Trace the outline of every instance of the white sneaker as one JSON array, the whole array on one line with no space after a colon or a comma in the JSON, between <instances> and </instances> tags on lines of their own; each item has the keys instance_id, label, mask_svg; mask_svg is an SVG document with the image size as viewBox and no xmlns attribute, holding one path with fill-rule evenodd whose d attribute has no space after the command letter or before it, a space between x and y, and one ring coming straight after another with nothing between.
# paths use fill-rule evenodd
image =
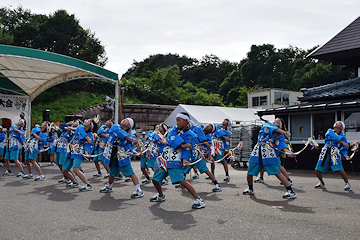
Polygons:
<instances>
[{"instance_id":1,"label":"white sneaker","mask_svg":"<svg viewBox=\"0 0 360 240\"><path fill-rule=\"evenodd\" d=\"M221 192L222 191L222 187L221 186L217 184L217 185L214 186L216 187L211 190L214 192Z\"/></svg>"},{"instance_id":2,"label":"white sneaker","mask_svg":"<svg viewBox=\"0 0 360 240\"><path fill-rule=\"evenodd\" d=\"M293 183L292 180L288 180L288 181L290 185L290 186L294 184ZM283 185L282 181L281 183L280 181L280 185Z\"/></svg>"},{"instance_id":3,"label":"white sneaker","mask_svg":"<svg viewBox=\"0 0 360 240\"><path fill-rule=\"evenodd\" d=\"M39 164L37 165L41 167L42 165L42 163L41 162L36 163Z\"/></svg>"},{"instance_id":4,"label":"white sneaker","mask_svg":"<svg viewBox=\"0 0 360 240\"><path fill-rule=\"evenodd\" d=\"M193 205L192 206L193 209L197 209L204 208L205 206L205 201L204 203L203 199L199 198L196 198Z\"/></svg>"},{"instance_id":5,"label":"white sneaker","mask_svg":"<svg viewBox=\"0 0 360 240\"><path fill-rule=\"evenodd\" d=\"M142 184L152 183L151 182L151 180L146 178L143 180L142 179Z\"/></svg>"},{"instance_id":6,"label":"white sneaker","mask_svg":"<svg viewBox=\"0 0 360 240\"><path fill-rule=\"evenodd\" d=\"M244 190L243 193L245 195L254 195L254 190L250 190L250 188L248 188Z\"/></svg>"},{"instance_id":7,"label":"white sneaker","mask_svg":"<svg viewBox=\"0 0 360 240\"><path fill-rule=\"evenodd\" d=\"M346 183L344 189L344 190L349 191L351 191L351 187L349 183Z\"/></svg>"},{"instance_id":8,"label":"white sneaker","mask_svg":"<svg viewBox=\"0 0 360 240\"><path fill-rule=\"evenodd\" d=\"M131 198L140 198L144 196L144 195L143 191L140 191L136 190L131 196Z\"/></svg>"},{"instance_id":9,"label":"white sneaker","mask_svg":"<svg viewBox=\"0 0 360 240\"><path fill-rule=\"evenodd\" d=\"M43 176L39 176L33 180L37 181L45 181L45 176L41 175Z\"/></svg>"},{"instance_id":10,"label":"white sneaker","mask_svg":"<svg viewBox=\"0 0 360 240\"><path fill-rule=\"evenodd\" d=\"M70 181L71 182L66 184L66 188L78 188L79 186L78 182L74 183Z\"/></svg>"},{"instance_id":11,"label":"white sneaker","mask_svg":"<svg viewBox=\"0 0 360 240\"><path fill-rule=\"evenodd\" d=\"M324 189L325 188L325 184L321 182L320 182L314 187L317 188Z\"/></svg>"},{"instance_id":12,"label":"white sneaker","mask_svg":"<svg viewBox=\"0 0 360 240\"><path fill-rule=\"evenodd\" d=\"M94 177L102 177L102 173L97 173L92 176Z\"/></svg>"},{"instance_id":13,"label":"white sneaker","mask_svg":"<svg viewBox=\"0 0 360 240\"><path fill-rule=\"evenodd\" d=\"M224 181L229 182L230 180L230 176L226 176L224 179Z\"/></svg>"},{"instance_id":14,"label":"white sneaker","mask_svg":"<svg viewBox=\"0 0 360 240\"><path fill-rule=\"evenodd\" d=\"M199 178L199 174L196 172L192 178L194 179L198 179Z\"/></svg>"},{"instance_id":15,"label":"white sneaker","mask_svg":"<svg viewBox=\"0 0 360 240\"><path fill-rule=\"evenodd\" d=\"M133 180L129 177L128 176L125 180L125 182L129 182Z\"/></svg>"},{"instance_id":16,"label":"white sneaker","mask_svg":"<svg viewBox=\"0 0 360 240\"><path fill-rule=\"evenodd\" d=\"M58 183L66 183L68 179L67 180L64 176L62 179L58 180Z\"/></svg>"},{"instance_id":17,"label":"white sneaker","mask_svg":"<svg viewBox=\"0 0 360 240\"><path fill-rule=\"evenodd\" d=\"M16 177L24 177L26 175L22 172L19 173L19 175L18 173Z\"/></svg>"},{"instance_id":18,"label":"white sneaker","mask_svg":"<svg viewBox=\"0 0 360 240\"><path fill-rule=\"evenodd\" d=\"M297 197L295 192L290 192L292 191L288 190L287 193L286 192L283 196L283 198L292 199L296 198Z\"/></svg>"},{"instance_id":19,"label":"white sneaker","mask_svg":"<svg viewBox=\"0 0 360 240\"><path fill-rule=\"evenodd\" d=\"M167 179L163 179L161 183L161 185L168 185L169 184Z\"/></svg>"},{"instance_id":20,"label":"white sneaker","mask_svg":"<svg viewBox=\"0 0 360 240\"><path fill-rule=\"evenodd\" d=\"M33 177L33 175L32 175L26 174L28 175L24 175L23 178L24 179L32 179Z\"/></svg>"},{"instance_id":21,"label":"white sneaker","mask_svg":"<svg viewBox=\"0 0 360 240\"><path fill-rule=\"evenodd\" d=\"M8 171L7 169L4 174L3 172L3 176L13 176L13 173Z\"/></svg>"},{"instance_id":22,"label":"white sneaker","mask_svg":"<svg viewBox=\"0 0 360 240\"><path fill-rule=\"evenodd\" d=\"M109 186L105 185L106 186L100 189L100 193L109 193L113 191L112 187L107 187Z\"/></svg>"},{"instance_id":23,"label":"white sneaker","mask_svg":"<svg viewBox=\"0 0 360 240\"><path fill-rule=\"evenodd\" d=\"M0 161L0 166L4 166L5 165L1 162Z\"/></svg>"},{"instance_id":24,"label":"white sneaker","mask_svg":"<svg viewBox=\"0 0 360 240\"><path fill-rule=\"evenodd\" d=\"M160 197L159 193L157 194L151 198L150 197L150 202L164 202L166 199L165 195L161 196Z\"/></svg>"},{"instance_id":25,"label":"white sneaker","mask_svg":"<svg viewBox=\"0 0 360 240\"><path fill-rule=\"evenodd\" d=\"M79 188L79 191L92 191L93 189L91 185L89 184L85 184L83 187Z\"/></svg>"},{"instance_id":26,"label":"white sneaker","mask_svg":"<svg viewBox=\"0 0 360 240\"><path fill-rule=\"evenodd\" d=\"M259 177L260 178L255 179L254 182L257 183L264 183L264 179Z\"/></svg>"},{"instance_id":27,"label":"white sneaker","mask_svg":"<svg viewBox=\"0 0 360 240\"><path fill-rule=\"evenodd\" d=\"M104 178L108 178L110 175L110 173L107 173L104 177Z\"/></svg>"}]
</instances>

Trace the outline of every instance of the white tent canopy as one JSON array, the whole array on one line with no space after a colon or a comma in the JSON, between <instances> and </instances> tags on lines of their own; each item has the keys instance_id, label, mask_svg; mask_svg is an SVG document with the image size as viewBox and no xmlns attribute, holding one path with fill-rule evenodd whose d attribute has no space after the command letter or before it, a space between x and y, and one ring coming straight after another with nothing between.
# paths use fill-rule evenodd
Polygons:
<instances>
[{"instance_id":1,"label":"white tent canopy","mask_svg":"<svg viewBox=\"0 0 360 240\"><path fill-rule=\"evenodd\" d=\"M119 90L119 82L117 74L94 64L66 56L54 53L33 49L7 45L0 45L0 94L4 97L8 95L16 95L20 97L26 97L28 100L27 104L28 108L26 112L26 120L30 126L30 120L31 102L41 93L51 87L61 83L79 79L100 79L109 81L115 83L115 108L118 109ZM0 110L0 118L9 118L18 120L18 112L13 105L10 113L9 111L11 107L6 106ZM118 114L115 110L115 119L117 122Z\"/></svg>"},{"instance_id":2,"label":"white tent canopy","mask_svg":"<svg viewBox=\"0 0 360 240\"><path fill-rule=\"evenodd\" d=\"M212 106L206 106L188 105L180 104L169 116L164 122L170 126L176 125L176 115L180 112L186 112L190 115L190 119L197 125L203 125L208 123L221 124L225 118L229 119L232 124L239 123L260 121L259 116L255 115L258 111L256 109L244 108L235 108ZM264 119L271 121L274 119L274 115L267 115Z\"/></svg>"}]
</instances>

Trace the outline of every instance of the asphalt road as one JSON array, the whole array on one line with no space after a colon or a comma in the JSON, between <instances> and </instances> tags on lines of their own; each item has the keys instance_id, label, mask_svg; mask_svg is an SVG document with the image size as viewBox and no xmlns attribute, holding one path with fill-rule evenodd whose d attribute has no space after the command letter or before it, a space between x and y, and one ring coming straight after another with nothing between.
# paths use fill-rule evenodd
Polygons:
<instances>
[{"instance_id":1,"label":"asphalt road","mask_svg":"<svg viewBox=\"0 0 360 240\"><path fill-rule=\"evenodd\" d=\"M56 183L62 177L57 166L42 166L46 181L23 180L14 176L0 177L0 207L1 211L0 226L0 239L200 239L360 239L360 173L355 180L352 173L348 173L353 190L349 192L343 190L344 183L339 174L328 172L324 176L327 189L322 190L314 188L318 181L313 171L294 170L289 173L294 183L293 187L298 197L292 200L282 199L285 189L274 176L265 176L265 184L255 183L255 196L246 196L241 193L246 187L246 169L235 169L229 166L231 179L229 183L223 182L224 172L221 164L216 165L216 175L223 188L222 192L212 193L213 184L202 175L191 183L206 203L206 208L197 210L190 209L194 200L186 190L174 188L171 184L163 187L167 200L161 204L148 201L156 192L152 184L142 185L145 197L131 200L130 196L134 190L132 182L117 181L113 186L114 191L110 193L99 193L99 189L103 187L107 180L103 178L92 178L95 171L94 163L84 162L82 166L94 190L90 192L80 192L76 189L66 189L64 184ZM135 161L133 166L138 177L142 179L139 162ZM19 171L13 163L11 168L16 175ZM1 172L5 171L6 167L0 167Z\"/></svg>"}]
</instances>

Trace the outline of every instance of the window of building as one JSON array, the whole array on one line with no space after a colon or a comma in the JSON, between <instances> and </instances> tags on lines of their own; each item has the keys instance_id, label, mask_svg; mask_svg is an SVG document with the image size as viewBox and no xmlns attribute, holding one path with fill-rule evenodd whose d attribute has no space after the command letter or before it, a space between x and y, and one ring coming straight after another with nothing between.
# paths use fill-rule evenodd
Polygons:
<instances>
[{"instance_id":1,"label":"window of building","mask_svg":"<svg viewBox=\"0 0 360 240\"><path fill-rule=\"evenodd\" d=\"M260 98L260 104L261 106L268 105L267 102L267 96L263 96L261 97Z\"/></svg>"},{"instance_id":2,"label":"window of building","mask_svg":"<svg viewBox=\"0 0 360 240\"><path fill-rule=\"evenodd\" d=\"M289 105L289 93L278 92L274 92L274 104L281 105Z\"/></svg>"},{"instance_id":3,"label":"window of building","mask_svg":"<svg viewBox=\"0 0 360 240\"><path fill-rule=\"evenodd\" d=\"M348 140L352 140L359 139L360 135L360 112L356 112L352 111L346 112L347 111L344 112L345 134Z\"/></svg>"},{"instance_id":4,"label":"window of building","mask_svg":"<svg viewBox=\"0 0 360 240\"><path fill-rule=\"evenodd\" d=\"M259 97L253 97L252 100L252 106L260 106L259 99Z\"/></svg>"},{"instance_id":5,"label":"window of building","mask_svg":"<svg viewBox=\"0 0 360 240\"><path fill-rule=\"evenodd\" d=\"M309 114L303 114L301 115L292 115L290 116L291 130L290 129L291 135L291 140L298 141L305 140L311 136L311 125L310 127L311 121L311 115Z\"/></svg>"},{"instance_id":6,"label":"window of building","mask_svg":"<svg viewBox=\"0 0 360 240\"><path fill-rule=\"evenodd\" d=\"M317 114L313 114L313 119L314 135L316 139L324 139L325 135L325 134L329 128L332 128L335 121L335 113L321 113Z\"/></svg>"},{"instance_id":7,"label":"window of building","mask_svg":"<svg viewBox=\"0 0 360 240\"><path fill-rule=\"evenodd\" d=\"M252 100L252 105L253 107L257 106L261 106L268 105L267 102L267 96L262 96L258 97L253 97Z\"/></svg>"},{"instance_id":8,"label":"window of building","mask_svg":"<svg viewBox=\"0 0 360 240\"><path fill-rule=\"evenodd\" d=\"M275 100L274 98L274 103L278 105L281 105L282 99L281 92L274 92L274 96Z\"/></svg>"}]
</instances>

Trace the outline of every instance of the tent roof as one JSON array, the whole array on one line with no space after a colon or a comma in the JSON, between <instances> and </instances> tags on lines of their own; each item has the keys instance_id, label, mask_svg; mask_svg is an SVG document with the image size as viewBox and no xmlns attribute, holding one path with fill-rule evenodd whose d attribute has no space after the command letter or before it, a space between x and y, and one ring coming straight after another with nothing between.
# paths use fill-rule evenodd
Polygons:
<instances>
[{"instance_id":1,"label":"tent roof","mask_svg":"<svg viewBox=\"0 0 360 240\"><path fill-rule=\"evenodd\" d=\"M91 63L66 56L49 52L27 48L5 45L0 45L0 93L26 95L30 96L30 101L47 89L55 85L72 80L84 78L98 78L114 82L118 81L118 75L101 67Z\"/></svg>"},{"instance_id":2,"label":"tent roof","mask_svg":"<svg viewBox=\"0 0 360 240\"><path fill-rule=\"evenodd\" d=\"M254 114L258 113L256 109L244 108L234 108L214 106L206 106L188 105L180 104L169 116L165 121L170 127L176 125L176 115L180 112L186 112L190 115L190 119L194 121L195 124L200 125L210 123L221 124L226 117L233 123L249 122L253 122L256 120L260 120L258 116ZM275 118L272 116L266 116L264 119L271 120Z\"/></svg>"}]
</instances>

